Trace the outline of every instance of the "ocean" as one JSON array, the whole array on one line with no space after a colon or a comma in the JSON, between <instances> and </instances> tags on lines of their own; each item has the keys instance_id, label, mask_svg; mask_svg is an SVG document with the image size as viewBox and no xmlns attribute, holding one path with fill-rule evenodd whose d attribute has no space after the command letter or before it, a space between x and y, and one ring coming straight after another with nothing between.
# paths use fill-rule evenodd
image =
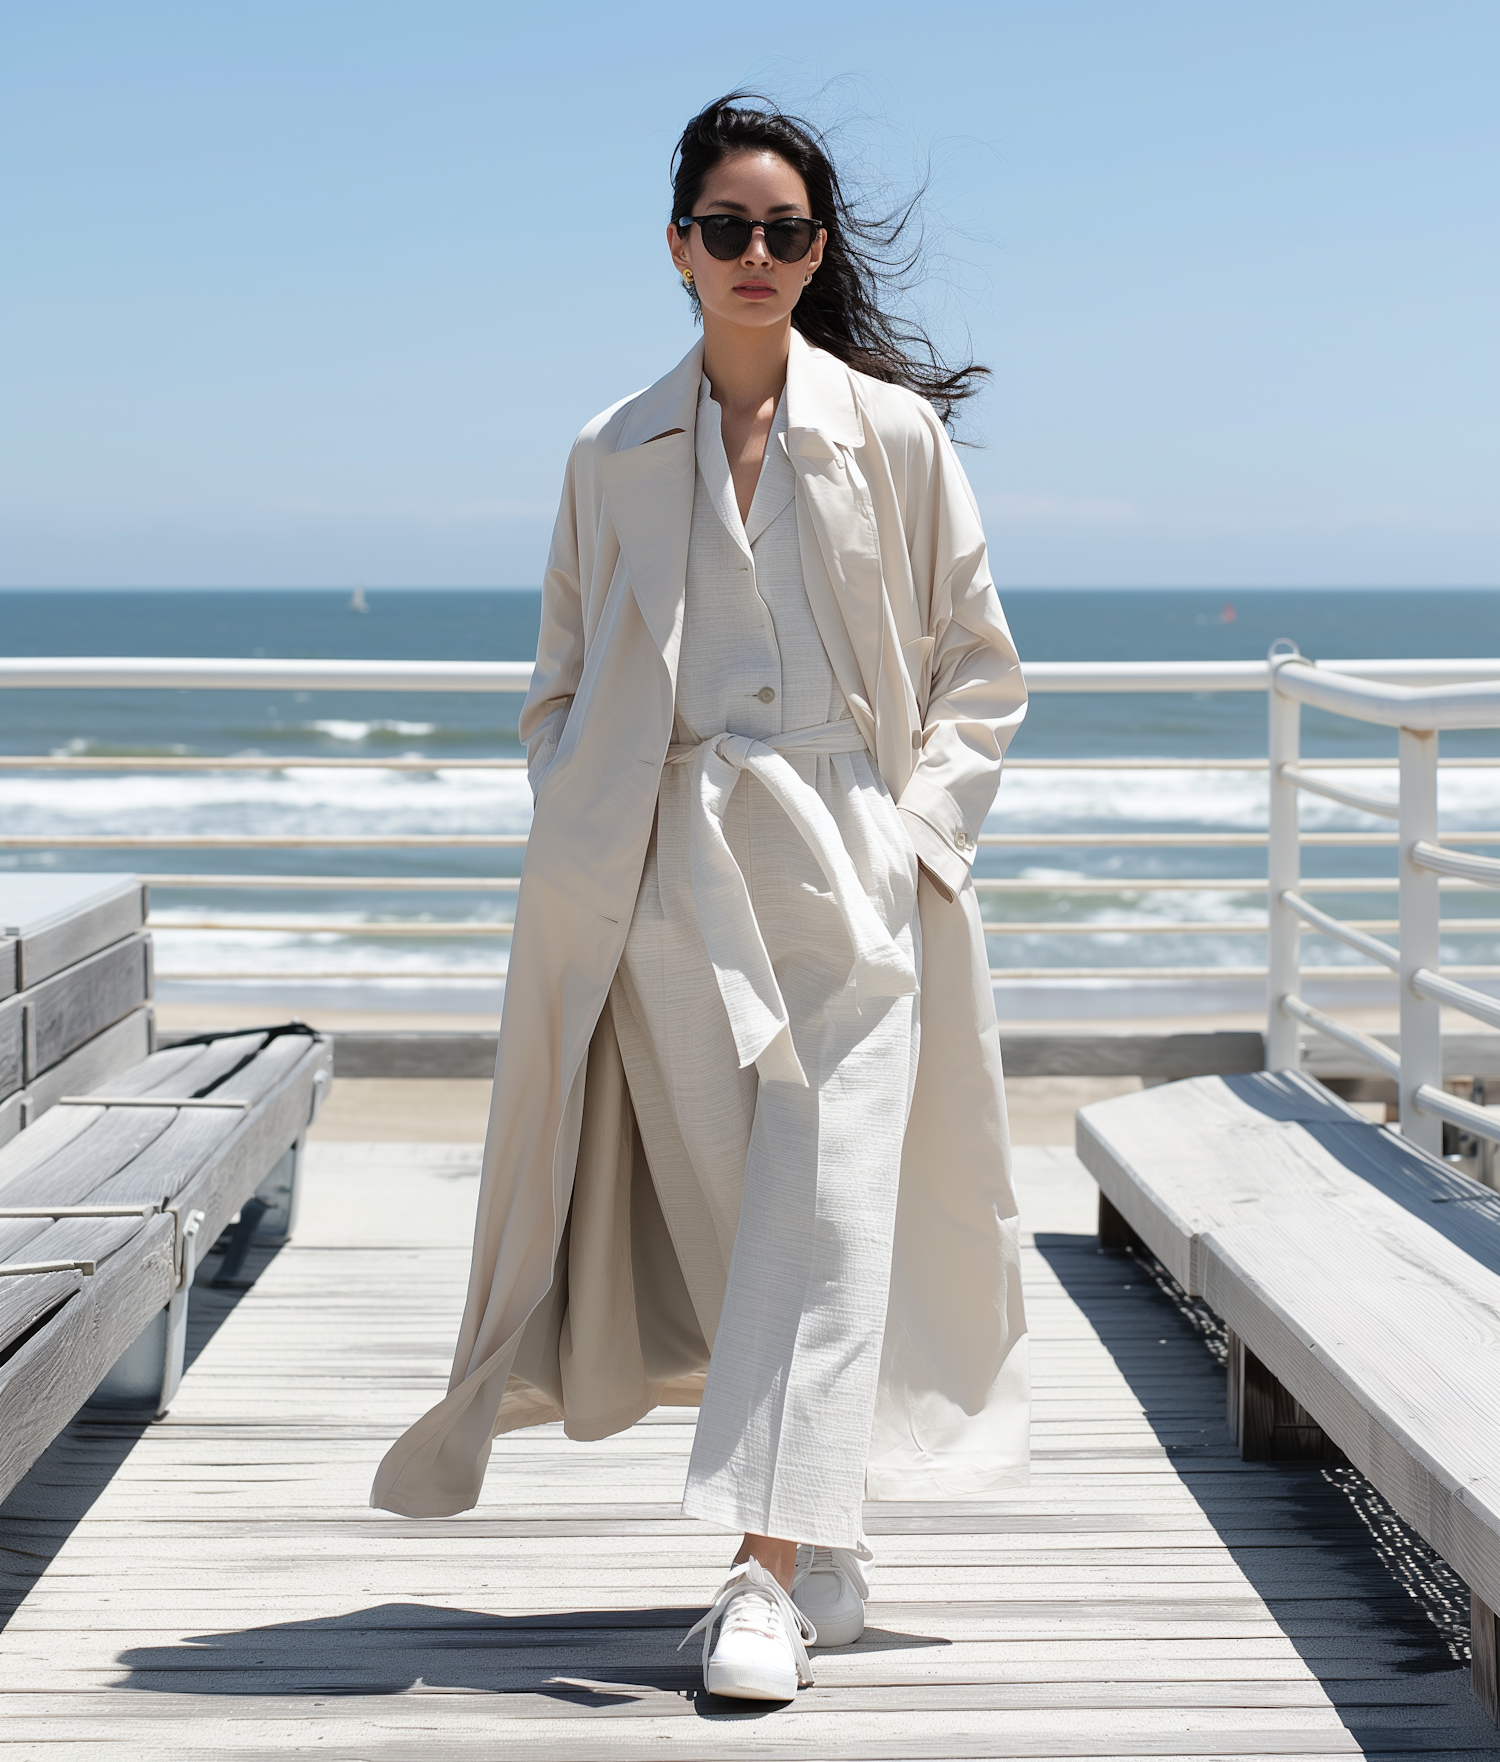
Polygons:
<instances>
[{"instance_id":1,"label":"ocean","mask_svg":"<svg viewBox=\"0 0 1500 1762\"><path fill-rule=\"evenodd\" d=\"M153 875L160 995L250 999L291 985L329 1006L493 1011L508 938L485 929L510 919L513 891L370 892L353 885L361 877L515 877L520 850L0 851L0 869L134 869ZM1258 988L1232 979L1233 970L1264 961L1264 937L1233 928L1264 916L1264 894L1215 889L1133 893L1129 880L1263 878L1264 851L1037 847L982 850L976 874L1034 881L1035 889L989 898L986 917L1061 927L991 937L995 965L1039 974L1001 988L1003 1015L1045 1016L1242 1007ZM0 652L7 654L527 660L535 653L539 591L368 591L360 613L346 591L0 592ZM310 769L131 776L0 770L0 835L524 833L531 813L524 773ZM1481 590L1049 590L1010 590L1003 599L1023 660L1221 660L1257 658L1284 636L1315 658L1500 655L1500 593ZM519 757L516 695L105 691L11 691L4 702L0 755ZM1029 771L1008 773L986 829L1010 833L1251 831L1265 826L1265 774L1240 771ZM1014 759L1251 758L1265 755L1265 698L1260 694L1037 696L1011 750ZM1445 826L1500 830L1500 770L1449 771L1441 795ZM1311 757L1395 756L1395 734L1305 711L1304 750ZM1048 984L1051 968L1136 969L1162 963L1223 970L1224 983L1152 988L1124 976ZM351 882L306 893L168 884L170 876L302 874ZM1376 877L1394 872L1390 850L1307 850L1308 875ZM1445 962L1500 964L1500 936L1458 932L1445 939ZM1304 796L1304 825L1333 830L1370 830L1369 817ZM1320 895L1324 909L1359 917L1394 916L1393 896ZM1480 731L1444 737L1445 755L1500 755L1500 734ZM1445 896L1445 917L1484 916L1493 906L1480 892ZM1310 937L1306 960L1335 967L1355 959L1339 946ZM1119 882L1120 891L1059 895L1053 885L1083 879ZM431 927L420 941L380 935L379 924L401 920ZM1190 935L1153 928L1180 918L1220 928ZM1089 920L1123 926L1108 935L1069 932ZM324 933L320 922L364 926L355 936Z\"/></svg>"}]
</instances>

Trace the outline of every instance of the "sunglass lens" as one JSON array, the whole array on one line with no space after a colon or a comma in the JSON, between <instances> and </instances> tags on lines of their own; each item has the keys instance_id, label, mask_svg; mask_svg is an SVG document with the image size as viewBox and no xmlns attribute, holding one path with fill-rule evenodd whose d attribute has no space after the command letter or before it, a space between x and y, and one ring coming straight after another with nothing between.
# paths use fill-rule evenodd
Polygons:
<instances>
[{"instance_id":1,"label":"sunglass lens","mask_svg":"<svg viewBox=\"0 0 1500 1762\"><path fill-rule=\"evenodd\" d=\"M779 261L786 263L797 262L809 253L815 234L815 229L812 220L797 218L788 218L770 222L764 229L768 247L772 255Z\"/></svg>"},{"instance_id":2,"label":"sunglass lens","mask_svg":"<svg viewBox=\"0 0 1500 1762\"><path fill-rule=\"evenodd\" d=\"M705 249L716 259L728 261L742 254L750 240L752 229L750 223L740 217L731 215L712 215L698 222Z\"/></svg>"}]
</instances>

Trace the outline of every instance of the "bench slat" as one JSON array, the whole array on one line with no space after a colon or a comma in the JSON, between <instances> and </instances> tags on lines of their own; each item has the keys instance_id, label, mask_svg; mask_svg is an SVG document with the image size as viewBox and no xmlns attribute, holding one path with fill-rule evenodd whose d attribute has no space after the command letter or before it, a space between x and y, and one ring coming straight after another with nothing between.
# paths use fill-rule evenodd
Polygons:
<instances>
[{"instance_id":1,"label":"bench slat","mask_svg":"<svg viewBox=\"0 0 1500 1762\"><path fill-rule=\"evenodd\" d=\"M72 965L24 992L26 1011L26 1057L28 1081L47 1071L105 1029L142 1005L150 994L150 935L143 930Z\"/></svg>"},{"instance_id":2,"label":"bench slat","mask_svg":"<svg viewBox=\"0 0 1500 1762\"><path fill-rule=\"evenodd\" d=\"M1311 1198L1327 1201L1379 1194L1439 1233L1492 1271L1500 1273L1500 1196L1418 1151L1395 1133L1369 1122L1333 1098L1304 1104L1284 1076L1203 1078L1093 1104L1079 1112L1078 1153L1112 1203L1191 1295L1202 1295L1201 1237L1209 1231L1233 1228L1268 1214L1279 1215Z\"/></svg>"},{"instance_id":3,"label":"bench slat","mask_svg":"<svg viewBox=\"0 0 1500 1762\"><path fill-rule=\"evenodd\" d=\"M176 1198L215 1152L230 1138L243 1116L225 1111L180 1110L167 1130L145 1147L136 1159L100 1184L89 1197L101 1203L166 1203Z\"/></svg>"},{"instance_id":4,"label":"bench slat","mask_svg":"<svg viewBox=\"0 0 1500 1762\"><path fill-rule=\"evenodd\" d=\"M84 1276L76 1271L13 1277L0 1280L0 1353L81 1288Z\"/></svg>"},{"instance_id":5,"label":"bench slat","mask_svg":"<svg viewBox=\"0 0 1500 1762\"><path fill-rule=\"evenodd\" d=\"M7 1178L4 1165L0 1163L0 1202L8 1206L84 1203L99 1185L135 1159L143 1149L169 1127L176 1116L174 1110L132 1108L115 1110L77 1109L90 1117L84 1129L52 1154L12 1180Z\"/></svg>"},{"instance_id":6,"label":"bench slat","mask_svg":"<svg viewBox=\"0 0 1500 1762\"><path fill-rule=\"evenodd\" d=\"M1076 1150L1104 1193L1190 1295L1202 1294L1196 1244L1205 1230L1235 1225L1260 1207L1296 1203L1312 1188L1338 1190L1348 1178L1297 1126L1302 1123L1368 1126L1363 1117L1331 1096L1280 1074L1196 1078L1096 1103L1079 1111Z\"/></svg>"},{"instance_id":7,"label":"bench slat","mask_svg":"<svg viewBox=\"0 0 1500 1762\"><path fill-rule=\"evenodd\" d=\"M14 1182L48 1160L67 1144L77 1138L103 1115L103 1109L62 1109L50 1112L0 1151L0 1203L7 1203L5 1192Z\"/></svg>"},{"instance_id":8,"label":"bench slat","mask_svg":"<svg viewBox=\"0 0 1500 1762\"><path fill-rule=\"evenodd\" d=\"M88 1260L98 1263L108 1259L143 1229L148 1219L139 1215L130 1218L39 1220L4 1220L0 1225L0 1266L22 1259L29 1261Z\"/></svg>"},{"instance_id":9,"label":"bench slat","mask_svg":"<svg viewBox=\"0 0 1500 1762\"><path fill-rule=\"evenodd\" d=\"M49 1111L63 1094L89 1093L100 1083L145 1059L150 1052L151 1012L144 1006L102 1031L43 1074L28 1081L30 1116L34 1122ZM36 1128L32 1125L26 1135Z\"/></svg>"}]
</instances>

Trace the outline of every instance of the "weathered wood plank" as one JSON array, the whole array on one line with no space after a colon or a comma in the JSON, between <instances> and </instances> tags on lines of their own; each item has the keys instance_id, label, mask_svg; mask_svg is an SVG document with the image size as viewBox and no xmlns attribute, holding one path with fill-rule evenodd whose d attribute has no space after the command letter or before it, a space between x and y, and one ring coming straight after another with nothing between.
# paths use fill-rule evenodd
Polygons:
<instances>
[{"instance_id":1,"label":"weathered wood plank","mask_svg":"<svg viewBox=\"0 0 1500 1762\"><path fill-rule=\"evenodd\" d=\"M10 1097L24 1086L25 1079L25 1002L17 996L0 1003L0 1100Z\"/></svg>"},{"instance_id":2,"label":"weathered wood plank","mask_svg":"<svg viewBox=\"0 0 1500 1762\"><path fill-rule=\"evenodd\" d=\"M224 1145L241 1123L240 1116L229 1111L178 1110L170 1125L125 1167L101 1182L91 1196L103 1203L152 1203L164 1205L181 1194L208 1161Z\"/></svg>"},{"instance_id":3,"label":"weathered wood plank","mask_svg":"<svg viewBox=\"0 0 1500 1762\"><path fill-rule=\"evenodd\" d=\"M151 1050L151 1010L143 1007L107 1028L30 1083L26 1089L31 1123L23 1137L30 1137L40 1116L50 1111L61 1096L73 1094L89 1094L101 1082L146 1058Z\"/></svg>"},{"instance_id":4,"label":"weathered wood plank","mask_svg":"<svg viewBox=\"0 0 1500 1762\"><path fill-rule=\"evenodd\" d=\"M21 1338L81 1287L83 1280L81 1272L71 1271L50 1273L0 1279L0 1355L4 1354Z\"/></svg>"},{"instance_id":5,"label":"weathered wood plank","mask_svg":"<svg viewBox=\"0 0 1500 1762\"><path fill-rule=\"evenodd\" d=\"M0 878L0 929L16 940L16 984L19 989L30 988L143 927L147 911L146 890L137 877L105 873L63 874L11 873Z\"/></svg>"},{"instance_id":6,"label":"weathered wood plank","mask_svg":"<svg viewBox=\"0 0 1500 1762\"><path fill-rule=\"evenodd\" d=\"M1313 1173L1302 1134L1292 1129L1307 1121L1370 1126L1358 1114L1310 1082L1267 1073L1238 1079L1205 1078L1091 1104L1078 1112L1077 1153L1126 1224L1140 1236L1190 1295L1201 1294L1194 1249L1202 1231L1238 1221L1247 1206L1272 1206L1301 1198Z\"/></svg>"},{"instance_id":7,"label":"weathered wood plank","mask_svg":"<svg viewBox=\"0 0 1500 1762\"><path fill-rule=\"evenodd\" d=\"M181 1047L168 1050L156 1050L141 1062L106 1079L98 1091L108 1095L137 1096L154 1089L166 1090L165 1085L181 1083L183 1088L173 1088L172 1093L190 1093L198 1084L190 1073L195 1061L202 1058L206 1049L197 1047Z\"/></svg>"},{"instance_id":8,"label":"weathered wood plank","mask_svg":"<svg viewBox=\"0 0 1500 1762\"><path fill-rule=\"evenodd\" d=\"M26 1099L24 1092L17 1091L0 1104L0 1149L9 1143L24 1130Z\"/></svg>"},{"instance_id":9,"label":"weathered wood plank","mask_svg":"<svg viewBox=\"0 0 1500 1762\"><path fill-rule=\"evenodd\" d=\"M1297 1756L1315 1762L1334 1757L1392 1754L1451 1755L1436 1732L1426 1735L1388 1719L1351 1732L1335 1720L1275 1711L1239 1710L1234 1718L1185 1720L1178 1711L1081 1710L1054 1716L959 1708L941 1722L929 1711L891 1708L848 1710L810 1690L788 1709L754 1711L651 1692L639 1684L558 1683L549 1694L515 1709L484 1696L459 1694L441 1708L432 1694L330 1698L215 1697L211 1725L199 1696L177 1694L81 1697L76 1723L52 1697L5 1697L0 1704L6 1732L17 1744L46 1744L46 1755L70 1760L114 1703L136 1703L111 1735L117 1745L161 1742L160 1754L191 1753L209 1740L216 1754L272 1757L302 1744L337 1762L524 1756L528 1762L658 1762L664 1751L687 1762L757 1762L768 1754L833 1762L914 1762L927 1758L1090 1758L1097 1762L1126 1757L1204 1758ZM769 1750L762 1723L769 1716L788 1726Z\"/></svg>"},{"instance_id":10,"label":"weathered wood plank","mask_svg":"<svg viewBox=\"0 0 1500 1762\"><path fill-rule=\"evenodd\" d=\"M148 1219L127 1251L110 1256L65 1306L20 1348L5 1366L0 1383L0 1496L8 1492L74 1415L119 1356L168 1300L173 1282L174 1223L170 1215Z\"/></svg>"},{"instance_id":11,"label":"weathered wood plank","mask_svg":"<svg viewBox=\"0 0 1500 1762\"><path fill-rule=\"evenodd\" d=\"M1206 1079L1095 1103L1079 1111L1079 1153L1108 1200L1191 1295L1202 1291L1198 1244L1204 1233L1295 1213L1305 1207L1339 1206L1351 1228L1355 1210L1373 1222L1398 1208L1490 1270L1500 1274L1500 1195L1414 1148L1395 1133L1364 1120L1338 1102L1282 1074L1244 1078Z\"/></svg>"},{"instance_id":12,"label":"weathered wood plank","mask_svg":"<svg viewBox=\"0 0 1500 1762\"><path fill-rule=\"evenodd\" d=\"M102 1108L69 1108L53 1111L34 1124L19 1138L0 1148L0 1204L6 1203L5 1193L10 1184L46 1161L62 1147L84 1131L102 1116Z\"/></svg>"},{"instance_id":13,"label":"weathered wood plank","mask_svg":"<svg viewBox=\"0 0 1500 1762\"><path fill-rule=\"evenodd\" d=\"M478 1654L471 1692L542 1692L560 1677L651 1683L691 1692L698 1689L696 1660L671 1661L666 1629L607 1628L576 1634L543 1627L520 1629L475 1617L444 1632L395 1631L359 1626L357 1616L331 1638L304 1629L251 1635L234 1658L206 1647L195 1657L174 1642L180 1629L126 1630L137 1660L132 1687L170 1693L311 1694L336 1688L340 1693L406 1692L413 1678L437 1686L453 1669L455 1651ZM820 1653L817 1686L822 1691L924 1689L926 1698L950 1697L950 1683L999 1694L1016 1710L1041 1711L1083 1706L1268 1707L1323 1707L1327 1696L1304 1666L1278 1658L1244 1660L1231 1645L1199 1659L1159 1650L1137 1653L1131 1643L1113 1643L1116 1680L1097 1683L1092 1676L1101 1659L1081 1645L1056 1645L1045 1659L1012 1660L1009 1643L960 1642L926 1664L917 1648L902 1654L853 1651ZM61 1667L44 1641L11 1649L6 1687L11 1692L92 1694L118 1686L120 1666ZM1409 1706L1410 1686L1391 1680L1391 1658L1328 1660L1325 1666L1342 1683L1358 1683L1371 1706ZM410 1675L398 1688L391 1680L398 1670ZM1415 1704L1442 1707L1441 1701L1420 1700Z\"/></svg>"},{"instance_id":14,"label":"weathered wood plank","mask_svg":"<svg viewBox=\"0 0 1500 1762\"><path fill-rule=\"evenodd\" d=\"M116 1253L146 1226L146 1216L123 1218L75 1218L52 1221L32 1221L33 1235L18 1241L7 1235L0 1238L0 1265L20 1260L53 1261L72 1259L99 1263ZM7 1220L0 1227L5 1232L18 1231L25 1227L19 1220Z\"/></svg>"},{"instance_id":15,"label":"weathered wood plank","mask_svg":"<svg viewBox=\"0 0 1500 1762\"><path fill-rule=\"evenodd\" d=\"M4 1165L0 1163L0 1206L23 1207L50 1203L71 1205L85 1203L104 1182L126 1167L173 1123L178 1114L169 1108L70 1109L91 1116L83 1130L71 1137L51 1154L9 1180ZM23 1240L28 1225L11 1220L0 1220L0 1254L14 1231Z\"/></svg>"},{"instance_id":16,"label":"weathered wood plank","mask_svg":"<svg viewBox=\"0 0 1500 1762\"><path fill-rule=\"evenodd\" d=\"M29 1084L100 1033L144 1004L150 995L149 933L140 931L26 989L21 1000L24 1005L26 1078Z\"/></svg>"}]
</instances>

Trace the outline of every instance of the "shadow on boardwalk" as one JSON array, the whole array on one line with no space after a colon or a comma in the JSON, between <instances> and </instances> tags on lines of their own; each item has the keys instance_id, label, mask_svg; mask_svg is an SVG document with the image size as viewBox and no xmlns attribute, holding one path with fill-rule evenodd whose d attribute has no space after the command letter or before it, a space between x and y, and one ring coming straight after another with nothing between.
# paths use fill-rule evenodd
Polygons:
<instances>
[{"instance_id":1,"label":"shadow on boardwalk","mask_svg":"<svg viewBox=\"0 0 1500 1762\"><path fill-rule=\"evenodd\" d=\"M665 1692L691 1705L702 1718L760 1719L780 1707L720 1699L702 1689L698 1640L677 1654L677 1642L705 1611L700 1607L583 1610L511 1617L397 1601L333 1616L195 1636L181 1644L128 1650L118 1660L132 1673L122 1687L167 1693L252 1694L316 1696L338 1694L387 1695L413 1690L528 1694L586 1709L630 1706ZM854 1649L863 1654L947 1645L943 1639L868 1628ZM650 1663L650 1655L682 1662Z\"/></svg>"},{"instance_id":2,"label":"shadow on boardwalk","mask_svg":"<svg viewBox=\"0 0 1500 1762\"><path fill-rule=\"evenodd\" d=\"M1458 1717L1468 1738L1490 1730L1468 1687L1468 1597L1462 1582L1392 1510L1357 1470L1242 1462L1225 1420L1224 1338L1217 1317L1181 1292L1158 1265L1127 1253L1101 1253L1096 1236L1037 1233L1035 1245L1128 1381L1165 1453L1235 1563L1321 1685L1351 1733L1377 1751L1389 1748L1390 1731L1369 1729L1390 1696L1372 1696L1372 1673L1406 1680L1400 1700L1407 1709L1430 1709L1436 1726ZM1500 1757L1500 1733L1491 1752Z\"/></svg>"}]
</instances>

